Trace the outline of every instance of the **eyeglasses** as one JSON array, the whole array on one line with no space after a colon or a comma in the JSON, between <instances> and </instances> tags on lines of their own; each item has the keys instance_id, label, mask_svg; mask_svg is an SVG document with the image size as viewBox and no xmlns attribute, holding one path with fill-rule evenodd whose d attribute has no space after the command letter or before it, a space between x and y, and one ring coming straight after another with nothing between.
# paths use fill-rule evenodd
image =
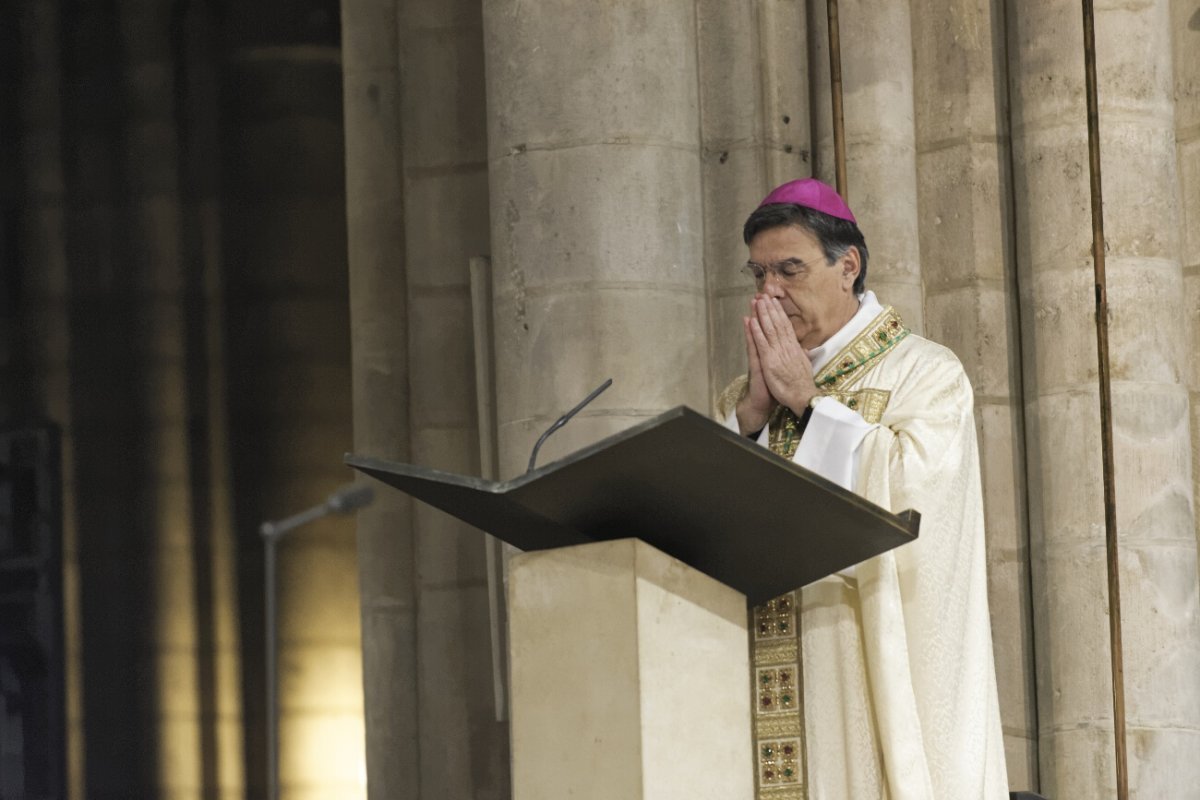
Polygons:
<instances>
[{"instance_id":1,"label":"eyeglasses","mask_svg":"<svg viewBox=\"0 0 1200 800\"><path fill-rule=\"evenodd\" d=\"M819 263L820 259L815 262L805 262L797 258L790 258L768 265L763 265L748 261L741 269L743 273L754 280L759 287L765 284L768 273L774 273L779 280L786 282L793 280L807 272L814 263Z\"/></svg>"}]
</instances>

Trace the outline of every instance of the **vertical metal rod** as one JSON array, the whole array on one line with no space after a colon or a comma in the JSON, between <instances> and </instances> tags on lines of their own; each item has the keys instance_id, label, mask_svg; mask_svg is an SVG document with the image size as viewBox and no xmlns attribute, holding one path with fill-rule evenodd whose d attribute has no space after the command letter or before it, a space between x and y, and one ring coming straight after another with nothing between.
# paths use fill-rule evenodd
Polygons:
<instances>
[{"instance_id":1,"label":"vertical metal rod","mask_svg":"<svg viewBox=\"0 0 1200 800\"><path fill-rule=\"evenodd\" d=\"M1096 321L1100 398L1109 613L1115 757L1116 761L1117 793L1118 800L1128 800L1128 793L1122 639L1119 576L1118 532L1116 515L1110 366L1109 362L1108 327L1100 153L1093 2L1083 0L1083 20L1092 223Z\"/></svg>"},{"instance_id":2,"label":"vertical metal rod","mask_svg":"<svg viewBox=\"0 0 1200 800\"><path fill-rule=\"evenodd\" d=\"M266 704L268 791L267 800L278 800L279 794L278 704L277 665L278 641L277 618L276 560L277 538L273 535L264 535L265 570L264 581L265 615Z\"/></svg>"},{"instance_id":3,"label":"vertical metal rod","mask_svg":"<svg viewBox=\"0 0 1200 800\"><path fill-rule=\"evenodd\" d=\"M481 477L494 480L499 475L499 467L496 425L492 309L491 266L489 257L480 256L469 259L469 267L475 359L476 403ZM484 538L491 640L494 709L496 722L505 722L508 718L507 698L508 672L507 617L505 591L506 561L503 541L486 534Z\"/></svg>"},{"instance_id":4,"label":"vertical metal rod","mask_svg":"<svg viewBox=\"0 0 1200 800\"><path fill-rule=\"evenodd\" d=\"M837 0L827 0L827 8L831 86L836 185L838 193L848 202L848 194L842 89L841 61L840 56L840 41Z\"/></svg>"}]
</instances>

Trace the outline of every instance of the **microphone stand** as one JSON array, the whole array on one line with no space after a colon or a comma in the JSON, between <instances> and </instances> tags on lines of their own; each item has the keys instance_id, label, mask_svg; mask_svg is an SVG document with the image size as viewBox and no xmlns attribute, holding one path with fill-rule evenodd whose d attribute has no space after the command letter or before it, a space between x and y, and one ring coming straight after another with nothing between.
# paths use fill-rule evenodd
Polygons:
<instances>
[{"instance_id":1,"label":"microphone stand","mask_svg":"<svg viewBox=\"0 0 1200 800\"><path fill-rule=\"evenodd\" d=\"M279 765L278 673L277 545L286 534L299 527L329 515L348 515L369 504L373 499L372 487L349 484L332 493L325 502L278 521L263 522L259 529L264 545L265 652L268 782L268 800L279 800Z\"/></svg>"},{"instance_id":2,"label":"microphone stand","mask_svg":"<svg viewBox=\"0 0 1200 800\"><path fill-rule=\"evenodd\" d=\"M549 436L562 427L574 416L603 392L612 385L614 379L608 378L588 395L584 400L563 415L545 431L537 441L531 453L527 469L527 474L535 469L538 452Z\"/></svg>"}]
</instances>

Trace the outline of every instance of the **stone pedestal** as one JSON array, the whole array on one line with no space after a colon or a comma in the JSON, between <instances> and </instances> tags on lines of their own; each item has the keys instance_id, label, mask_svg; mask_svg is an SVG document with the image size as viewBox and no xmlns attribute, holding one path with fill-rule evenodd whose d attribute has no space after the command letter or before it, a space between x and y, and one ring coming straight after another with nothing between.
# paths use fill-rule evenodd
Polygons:
<instances>
[{"instance_id":1,"label":"stone pedestal","mask_svg":"<svg viewBox=\"0 0 1200 800\"><path fill-rule=\"evenodd\" d=\"M753 793L753 756L750 745L750 697L744 680L749 670L745 596L638 540L628 539L520 555L512 561L508 588L512 693L513 800L607 800L611 798L669 800L749 800Z\"/></svg>"}]
</instances>

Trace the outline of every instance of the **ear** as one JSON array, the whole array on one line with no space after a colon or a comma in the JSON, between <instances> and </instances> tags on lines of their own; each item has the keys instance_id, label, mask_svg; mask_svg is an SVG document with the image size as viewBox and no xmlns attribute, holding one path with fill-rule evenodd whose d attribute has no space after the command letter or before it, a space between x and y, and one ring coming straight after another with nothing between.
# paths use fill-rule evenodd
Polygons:
<instances>
[{"instance_id":1,"label":"ear","mask_svg":"<svg viewBox=\"0 0 1200 800\"><path fill-rule=\"evenodd\" d=\"M841 281L846 288L852 288L854 283L861 271L861 254L857 246L851 245L842 258L841 263L842 274L841 275Z\"/></svg>"}]
</instances>

